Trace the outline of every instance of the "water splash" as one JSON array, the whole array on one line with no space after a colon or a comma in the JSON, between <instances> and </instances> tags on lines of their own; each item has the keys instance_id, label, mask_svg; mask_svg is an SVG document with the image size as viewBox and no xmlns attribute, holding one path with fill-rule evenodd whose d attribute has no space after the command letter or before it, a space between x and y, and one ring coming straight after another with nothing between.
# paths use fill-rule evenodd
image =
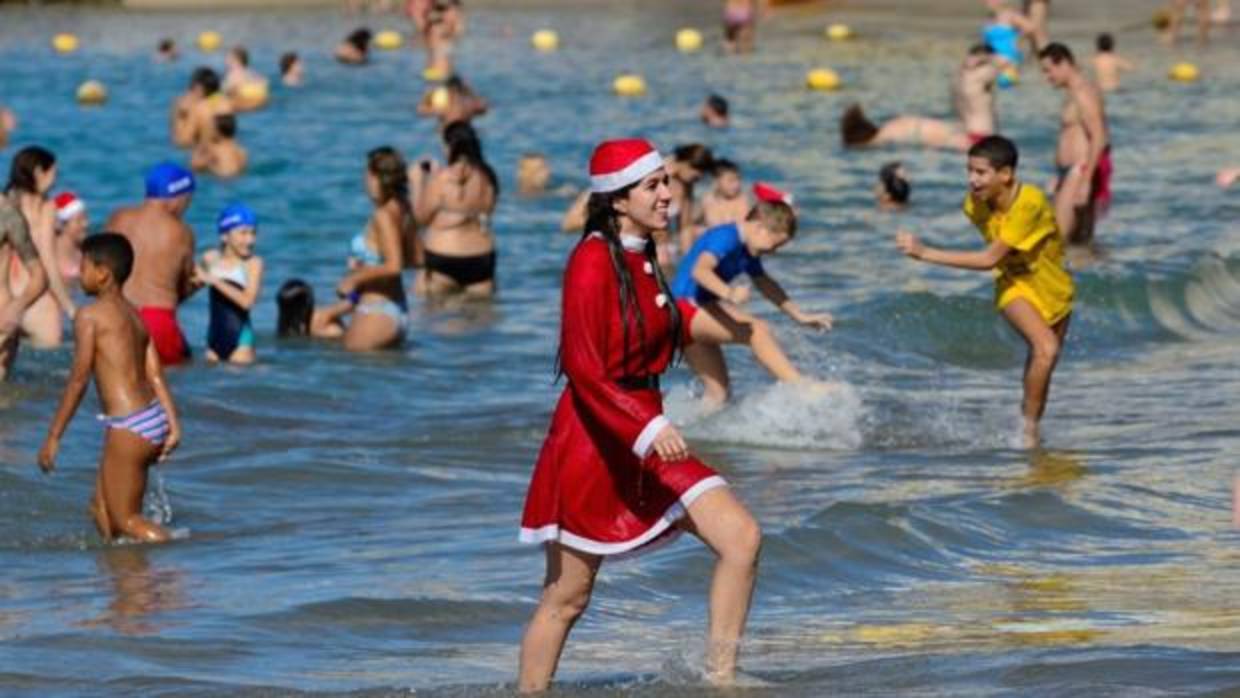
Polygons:
<instances>
[{"instance_id":1,"label":"water splash","mask_svg":"<svg viewBox=\"0 0 1240 698\"><path fill-rule=\"evenodd\" d=\"M688 388L673 390L667 399L666 407L674 422L683 425L692 436L719 442L779 448L850 450L859 448L864 440L860 426L865 410L857 390L845 382L818 383L808 382L799 384L777 383L735 400L721 410L710 412Z\"/></svg>"},{"instance_id":2,"label":"water splash","mask_svg":"<svg viewBox=\"0 0 1240 698\"><path fill-rule=\"evenodd\" d=\"M148 487L146 499L144 505L146 519L161 525L166 526L171 523L173 516L173 511L166 491L161 468L157 466L149 470L155 487Z\"/></svg>"}]
</instances>

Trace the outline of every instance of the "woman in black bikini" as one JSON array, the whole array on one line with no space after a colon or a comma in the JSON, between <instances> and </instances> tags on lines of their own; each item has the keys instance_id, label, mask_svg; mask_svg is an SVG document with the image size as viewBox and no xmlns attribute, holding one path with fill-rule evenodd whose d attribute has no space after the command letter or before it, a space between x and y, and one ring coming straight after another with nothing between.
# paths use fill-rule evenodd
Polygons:
<instances>
[{"instance_id":1,"label":"woman in black bikini","mask_svg":"<svg viewBox=\"0 0 1240 698\"><path fill-rule=\"evenodd\" d=\"M414 212L418 224L426 228L424 243L424 266L415 283L414 290L418 295L439 296L461 293L473 297L489 297L494 294L496 258L494 238L489 223L499 195L498 177L482 157L481 145L473 128L463 121L446 126L443 136L447 154L447 165L429 172L426 163L412 172L413 188L416 193Z\"/></svg>"}]
</instances>

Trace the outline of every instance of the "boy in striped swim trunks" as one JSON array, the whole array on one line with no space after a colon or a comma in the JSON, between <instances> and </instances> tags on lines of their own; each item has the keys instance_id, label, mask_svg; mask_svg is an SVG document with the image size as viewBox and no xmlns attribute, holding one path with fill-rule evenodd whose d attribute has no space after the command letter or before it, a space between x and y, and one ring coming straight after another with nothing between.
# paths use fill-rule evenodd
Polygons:
<instances>
[{"instance_id":1,"label":"boy in striped swim trunks","mask_svg":"<svg viewBox=\"0 0 1240 698\"><path fill-rule=\"evenodd\" d=\"M51 473L60 445L60 439L79 405L93 374L105 427L105 439L91 507L99 533L106 543L122 536L141 542L162 542L170 539L169 531L141 516L149 466L167 457L180 443L180 425L158 355L137 311L125 299L120 291L133 266L133 248L123 235L105 232L87 238L83 243L80 282L84 291L98 300L78 312L74 319L75 354L65 391L37 459L44 472Z\"/></svg>"}]
</instances>

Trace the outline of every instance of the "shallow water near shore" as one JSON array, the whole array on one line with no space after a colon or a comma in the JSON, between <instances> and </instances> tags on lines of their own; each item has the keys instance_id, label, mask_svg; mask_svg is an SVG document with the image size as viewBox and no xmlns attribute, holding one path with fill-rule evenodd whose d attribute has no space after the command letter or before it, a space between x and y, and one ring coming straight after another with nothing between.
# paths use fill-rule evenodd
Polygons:
<instances>
[{"instance_id":1,"label":"shallow water near shore","mask_svg":"<svg viewBox=\"0 0 1240 698\"><path fill-rule=\"evenodd\" d=\"M69 349L22 352L14 381L0 390L0 693L7 695L510 695L520 639L544 575L542 553L515 543L525 486L560 386L553 381L561 268L576 236L555 233L567 197L517 198L512 174L523 151L546 152L561 182L581 186L591 145L607 135L648 134L663 148L701 139L757 177L792 188L804 215L801 235L766 266L804 306L831 311L838 322L832 333L802 332L757 301L800 366L835 386L823 395L771 384L743 351L729 351L737 398L722 412L700 415L684 368L668 376L668 411L759 517L767 538L743 659L746 686L726 695L1231 695L1240 691L1240 535L1231 523L1231 490L1240 448L1240 196L1213 187L1212 172L1240 157L1240 50L1235 33L1191 55L1207 79L1179 86L1162 77L1175 55L1153 45L1141 22L1116 17L1118 45L1142 56L1141 68L1109 102L1117 168L1113 213L1099 226L1100 249L1079 259L1077 308L1044 426L1044 450L1016 449L1022 345L994 313L986 276L914 265L894 251L894 228L905 224L944 246L979 244L959 210L965 179L960 155L911 151L843 153L835 119L855 99L876 115L948 113L947 80L976 25L941 16L925 31L858 13L858 41L832 46L820 40L823 16L802 10L777 16L754 57L680 56L670 46L676 26L714 23L714 4L644 4L633 10L493 7L473 15L459 67L494 108L478 125L505 189L497 215L501 295L489 306L437 310L414 302L411 339L403 351L353 357L326 343L275 341L274 288L299 275L326 297L341 270L348 240L367 216L361 170L367 149L391 143L411 157L439 153L431 125L415 118L421 55L380 52L365 70L336 67L327 52L357 21L326 10L131 15L102 9L0 10L0 98L22 121L2 160L34 141L58 153L62 185L83 195L96 222L140 194L141 168L175 153L167 142L166 110L200 60L191 38L206 28L249 46L256 67L269 75L280 52L294 47L308 57L308 86L274 90L270 108L240 119L253 170L237 182L202 181L189 216L205 248L220 206L241 197L259 211L268 284L255 315L261 363L247 370L198 364L169 374L185 423L185 446L161 470L173 522L190 536L163 547L101 546L85 513L101 437L89 395L65 439L56 475L41 476L34 458L68 370ZM710 552L687 539L649 556L604 566L592 607L569 640L557 696L712 696L699 677ZM1040 186L1049 178L1059 99L1028 65L1021 86L999 96L1002 127L1022 145L1022 176ZM870 189L880 164L900 158L914 177L914 207L897 217L873 212ZM712 89L733 99L735 128L711 133L692 120L698 101ZM608 83L623 68L645 74L651 94L633 102L613 98ZM848 84L835 95L802 90L806 68L831 64ZM107 83L108 106L84 111L71 102L74 87L88 77ZM181 310L188 337L200 353L208 312L202 295ZM542 26L556 26L564 44L558 55L532 55L526 37ZM175 65L153 65L148 54L161 35L177 36L187 54ZM84 40L79 55L52 56L46 37L69 28ZM1097 16L1064 35L1086 56Z\"/></svg>"}]
</instances>

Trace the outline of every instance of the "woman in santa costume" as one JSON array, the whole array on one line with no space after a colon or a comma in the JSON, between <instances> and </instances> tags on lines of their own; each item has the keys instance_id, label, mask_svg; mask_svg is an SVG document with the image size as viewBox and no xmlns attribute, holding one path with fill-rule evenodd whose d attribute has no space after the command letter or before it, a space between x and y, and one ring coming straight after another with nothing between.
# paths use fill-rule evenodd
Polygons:
<instances>
[{"instance_id":1,"label":"woman in santa costume","mask_svg":"<svg viewBox=\"0 0 1240 698\"><path fill-rule=\"evenodd\" d=\"M717 473L693 457L679 431L664 417L659 380L687 335L689 319L681 315L656 262L652 232L667 227L670 192L662 157L648 141L628 138L599 144L590 161L591 191L585 233L569 259L563 282L560 370L568 378L532 476L519 533L523 542L545 544L547 570L541 600L521 644L519 689L538 692L549 685L570 629L586 608L603 557L644 551L686 530L701 539L718 557L710 591L707 673L712 682L727 683L735 676L736 658L752 595L761 536L758 524Z\"/></svg>"}]
</instances>

